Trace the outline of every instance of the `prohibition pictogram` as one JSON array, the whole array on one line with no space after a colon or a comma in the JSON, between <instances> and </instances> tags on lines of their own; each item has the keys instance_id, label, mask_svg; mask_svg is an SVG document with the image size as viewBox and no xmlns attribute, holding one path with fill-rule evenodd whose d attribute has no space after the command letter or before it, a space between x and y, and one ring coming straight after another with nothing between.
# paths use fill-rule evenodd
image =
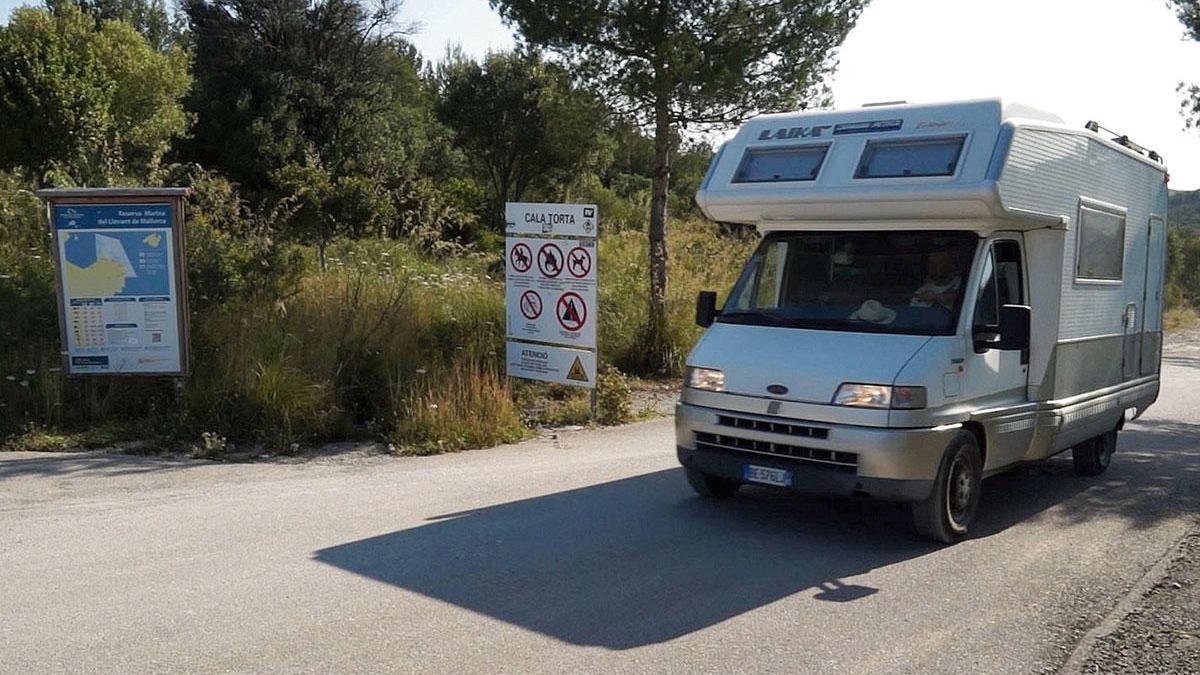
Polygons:
<instances>
[{"instance_id":1,"label":"prohibition pictogram","mask_svg":"<svg viewBox=\"0 0 1200 675\"><path fill-rule=\"evenodd\" d=\"M587 249L577 246L568 252L566 260L568 272L574 277L581 279L587 277L591 270L592 264L592 255Z\"/></svg>"},{"instance_id":2,"label":"prohibition pictogram","mask_svg":"<svg viewBox=\"0 0 1200 675\"><path fill-rule=\"evenodd\" d=\"M582 297L575 292L567 292L560 296L556 304L556 317L563 328L569 331L579 331L586 322L587 314L587 307Z\"/></svg>"},{"instance_id":3,"label":"prohibition pictogram","mask_svg":"<svg viewBox=\"0 0 1200 675\"><path fill-rule=\"evenodd\" d=\"M510 263L514 271L521 273L527 272L531 267L533 262L532 257L532 253L528 245L522 242L519 242L512 247L509 255Z\"/></svg>"},{"instance_id":4,"label":"prohibition pictogram","mask_svg":"<svg viewBox=\"0 0 1200 675\"><path fill-rule=\"evenodd\" d=\"M546 243L541 246L538 255L538 266L543 275L550 278L555 278L561 273L563 265L563 254L561 248L553 243Z\"/></svg>"},{"instance_id":5,"label":"prohibition pictogram","mask_svg":"<svg viewBox=\"0 0 1200 675\"><path fill-rule=\"evenodd\" d=\"M535 291L531 290L527 290L522 295L519 302L520 310L523 316L529 320L534 320L541 316L543 308L543 303L539 294Z\"/></svg>"}]
</instances>

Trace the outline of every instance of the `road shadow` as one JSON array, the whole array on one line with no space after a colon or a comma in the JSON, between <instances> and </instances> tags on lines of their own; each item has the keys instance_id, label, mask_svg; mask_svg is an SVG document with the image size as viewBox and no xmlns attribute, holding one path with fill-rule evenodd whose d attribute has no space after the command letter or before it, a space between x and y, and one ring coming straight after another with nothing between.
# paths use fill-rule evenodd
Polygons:
<instances>
[{"instance_id":1,"label":"road shadow","mask_svg":"<svg viewBox=\"0 0 1200 675\"><path fill-rule=\"evenodd\" d=\"M118 448L56 452L22 453L0 452L0 482L7 478L36 476L56 478L73 477L112 477L171 472L200 467L210 467L215 465L264 464L298 466L310 465L317 466L326 461L352 461L390 458L383 450L381 444L366 442L335 442L305 449L300 455L276 454L260 447L228 454L220 459L195 458L182 451L161 453L148 453L136 451L123 451Z\"/></svg>"},{"instance_id":2,"label":"road shadow","mask_svg":"<svg viewBox=\"0 0 1200 675\"><path fill-rule=\"evenodd\" d=\"M1200 515L1200 425L1148 421L1129 424L1119 436L1117 451L1108 470L1098 477L1081 477L1074 474L1071 452L1067 451L1042 462L997 475L985 481L980 517L973 529L975 537L991 536L1019 522L1052 518L1057 524L1070 525L1101 517L1118 517L1131 528L1145 529L1182 514Z\"/></svg>"},{"instance_id":3,"label":"road shadow","mask_svg":"<svg viewBox=\"0 0 1200 675\"><path fill-rule=\"evenodd\" d=\"M744 498L712 503L693 497L678 468L574 490L430 519L427 525L316 551L319 561L572 643L624 649L665 641L720 622L808 588L816 588L825 600L844 602L874 594L877 589L845 583L842 579L933 551L935 547L886 522L849 513L848 508L756 489Z\"/></svg>"},{"instance_id":4,"label":"road shadow","mask_svg":"<svg viewBox=\"0 0 1200 675\"><path fill-rule=\"evenodd\" d=\"M428 518L428 524L316 551L318 561L571 643L620 650L671 640L806 590L817 600L849 603L887 590L852 583L852 577L940 550L939 546L918 539L910 530L906 506L858 501L807 500L771 490L748 488L732 500L713 502L694 497L678 468L540 497ZM1196 448L1198 426L1181 424L1135 425L1122 435L1119 453L1109 473L1097 478L1074 477L1069 454L987 480L975 538L993 537L1021 523L1050 517L1065 524L1115 515L1134 527L1147 527L1183 511L1200 512L1200 452Z\"/></svg>"},{"instance_id":5,"label":"road shadow","mask_svg":"<svg viewBox=\"0 0 1200 675\"><path fill-rule=\"evenodd\" d=\"M202 461L183 458L167 458L95 451L80 452L44 453L34 457L15 457L0 453L0 480L24 476L35 476L60 478L81 475L92 477L111 477L175 471L206 464Z\"/></svg>"}]
</instances>

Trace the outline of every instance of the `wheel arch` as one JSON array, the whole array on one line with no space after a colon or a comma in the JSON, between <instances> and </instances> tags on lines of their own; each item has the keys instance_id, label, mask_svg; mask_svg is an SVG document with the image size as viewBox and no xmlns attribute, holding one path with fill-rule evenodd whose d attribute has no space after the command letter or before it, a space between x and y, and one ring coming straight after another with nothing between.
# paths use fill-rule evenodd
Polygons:
<instances>
[{"instance_id":1,"label":"wheel arch","mask_svg":"<svg viewBox=\"0 0 1200 675\"><path fill-rule=\"evenodd\" d=\"M987 464L987 457L988 451L987 436L985 428L979 421L968 421L963 423L963 429L974 436L976 442L979 449L980 455L981 466L986 472Z\"/></svg>"}]
</instances>

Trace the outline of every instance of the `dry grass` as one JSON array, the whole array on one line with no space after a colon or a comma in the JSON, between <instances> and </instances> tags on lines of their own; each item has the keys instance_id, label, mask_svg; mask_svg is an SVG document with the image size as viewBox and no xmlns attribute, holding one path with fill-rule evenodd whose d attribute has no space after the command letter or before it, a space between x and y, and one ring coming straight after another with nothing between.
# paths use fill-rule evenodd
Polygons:
<instances>
[{"instance_id":1,"label":"dry grass","mask_svg":"<svg viewBox=\"0 0 1200 675\"><path fill-rule=\"evenodd\" d=\"M1200 326L1200 315L1194 307L1186 306L1178 306L1166 310L1163 318L1165 331L1173 331L1184 330Z\"/></svg>"}]
</instances>

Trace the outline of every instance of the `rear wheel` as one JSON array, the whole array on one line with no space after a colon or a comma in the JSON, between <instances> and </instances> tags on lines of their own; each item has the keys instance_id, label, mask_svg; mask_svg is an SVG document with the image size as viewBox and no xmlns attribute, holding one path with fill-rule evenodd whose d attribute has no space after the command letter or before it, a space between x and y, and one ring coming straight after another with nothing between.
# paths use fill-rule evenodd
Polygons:
<instances>
[{"instance_id":1,"label":"rear wheel","mask_svg":"<svg viewBox=\"0 0 1200 675\"><path fill-rule=\"evenodd\" d=\"M696 493L704 497L722 499L731 497L740 489L740 484L734 481L713 476L687 466L686 473L688 482Z\"/></svg>"},{"instance_id":2,"label":"rear wheel","mask_svg":"<svg viewBox=\"0 0 1200 675\"><path fill-rule=\"evenodd\" d=\"M952 441L944 453L932 491L926 499L912 504L912 512L915 529L922 536L945 543L953 543L965 537L978 509L981 491L982 475L981 453L974 435L962 430Z\"/></svg>"},{"instance_id":3,"label":"rear wheel","mask_svg":"<svg viewBox=\"0 0 1200 675\"><path fill-rule=\"evenodd\" d=\"M1075 473L1081 476L1092 476L1099 475L1105 472L1109 465L1117 444L1117 432L1115 429L1083 442L1071 449Z\"/></svg>"}]
</instances>

